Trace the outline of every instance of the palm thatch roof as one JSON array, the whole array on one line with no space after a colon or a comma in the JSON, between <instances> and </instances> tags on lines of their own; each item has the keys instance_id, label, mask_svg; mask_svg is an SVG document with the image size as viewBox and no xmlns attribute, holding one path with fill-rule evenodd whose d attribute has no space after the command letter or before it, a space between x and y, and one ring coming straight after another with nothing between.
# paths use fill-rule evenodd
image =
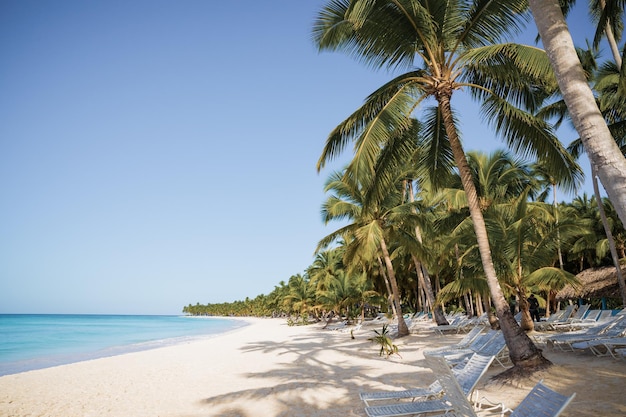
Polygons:
<instances>
[{"instance_id":1,"label":"palm thatch roof","mask_svg":"<svg viewBox=\"0 0 626 417\"><path fill-rule=\"evenodd\" d=\"M585 298L621 298L618 280L616 270L614 266L604 267L586 269L576 276L582 284L579 289L574 289L571 285L567 285L560 291L556 294L556 300L561 301L570 299ZM626 277L626 266L622 266L622 274Z\"/></svg>"}]
</instances>

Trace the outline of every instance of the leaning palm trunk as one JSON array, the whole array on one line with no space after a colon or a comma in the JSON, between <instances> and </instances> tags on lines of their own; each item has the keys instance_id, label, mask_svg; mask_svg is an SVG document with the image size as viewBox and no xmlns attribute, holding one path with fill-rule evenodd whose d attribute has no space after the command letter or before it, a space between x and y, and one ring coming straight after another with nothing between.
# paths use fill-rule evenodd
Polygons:
<instances>
[{"instance_id":1,"label":"leaning palm trunk","mask_svg":"<svg viewBox=\"0 0 626 417\"><path fill-rule=\"evenodd\" d=\"M596 171L592 165L592 177L594 192L596 198L601 219L607 238L612 259L615 267L621 295L622 299L622 305L626 306L626 287L622 273L618 254L617 253L615 242L606 215L600 194L596 173Z\"/></svg>"},{"instance_id":2,"label":"leaning palm trunk","mask_svg":"<svg viewBox=\"0 0 626 417\"><path fill-rule=\"evenodd\" d=\"M525 369L534 370L549 366L551 362L546 359L528 336L520 327L515 320L512 314L501 289L493 263L485 222L478 201L477 192L471 175L471 171L464 151L456 130L452 116L450 101L452 89L446 94L440 94L436 96L440 107L444 125L465 192L485 274L497 315L515 370L511 372L521 371Z\"/></svg>"},{"instance_id":3,"label":"leaning palm trunk","mask_svg":"<svg viewBox=\"0 0 626 417\"><path fill-rule=\"evenodd\" d=\"M385 240L381 238L380 243L381 249L385 263L392 292L393 300L397 314L398 328L398 337L407 336L409 333L408 327L404 319L402 312L399 294L399 291L390 255L389 254Z\"/></svg>"},{"instance_id":4,"label":"leaning palm trunk","mask_svg":"<svg viewBox=\"0 0 626 417\"><path fill-rule=\"evenodd\" d=\"M399 315L396 310L396 306L393 300L393 294L386 271L385 272L384 264L383 260L378 256L379 267L380 273L384 280L385 286L386 286L387 294L389 294L389 297L387 297L387 300L391 309L393 317L395 318Z\"/></svg>"},{"instance_id":5,"label":"leaning palm trunk","mask_svg":"<svg viewBox=\"0 0 626 417\"><path fill-rule=\"evenodd\" d=\"M609 130L596 103L595 98L588 84L559 4L559 0L528 0L545 49L557 78L558 83L572 121L580 137L587 154L592 164L597 170L600 179L622 222L626 225L626 158L622 155Z\"/></svg>"},{"instance_id":6,"label":"leaning palm trunk","mask_svg":"<svg viewBox=\"0 0 626 417\"><path fill-rule=\"evenodd\" d=\"M419 283L422 288L425 295L427 303L430 307L433 315L433 319L437 325L442 325L449 324L443 312L441 305L437 304L434 294L430 277L424 265L412 254L412 259L416 268Z\"/></svg>"},{"instance_id":7,"label":"leaning palm trunk","mask_svg":"<svg viewBox=\"0 0 626 417\"><path fill-rule=\"evenodd\" d=\"M592 163L592 178L595 196L599 207L599 211L609 244L611 254L615 267L621 295L622 299L622 305L626 306L626 284L622 273L614 239L610 229L599 190L597 177L597 173ZM605 33L612 52L613 56L618 68L622 68L622 60L617 43L608 20L605 29ZM600 5L604 10L605 6L605 0L600 0Z\"/></svg>"},{"instance_id":8,"label":"leaning palm trunk","mask_svg":"<svg viewBox=\"0 0 626 417\"><path fill-rule=\"evenodd\" d=\"M426 267L413 256L413 260L415 264L418 277L418 279L423 288L428 304L430 304L431 310L433 314L433 318L437 325L445 325L449 324L444 314L441 306L436 303L431 280ZM415 227L415 235L420 244L423 243L422 235L419 227ZM413 203L414 199L413 186L409 187L409 202ZM413 211L416 211L414 207Z\"/></svg>"}]
</instances>

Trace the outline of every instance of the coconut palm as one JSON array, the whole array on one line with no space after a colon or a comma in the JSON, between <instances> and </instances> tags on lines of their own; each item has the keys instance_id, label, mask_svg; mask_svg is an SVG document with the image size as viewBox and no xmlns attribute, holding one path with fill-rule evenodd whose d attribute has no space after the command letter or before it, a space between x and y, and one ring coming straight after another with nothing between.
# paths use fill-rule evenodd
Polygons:
<instances>
[{"instance_id":1,"label":"coconut palm","mask_svg":"<svg viewBox=\"0 0 626 417\"><path fill-rule=\"evenodd\" d=\"M394 309L396 313L398 322L398 336L404 336L409 334L408 326L403 318L398 284L391 257L388 235L390 228L390 216L395 208L401 203L401 194L397 188L389 191L383 200L373 202L366 199L364 191L371 180L365 171L361 173L360 179L353 175L347 175L337 172L332 174L326 184L325 191L334 193L323 203L322 213L325 223L335 220L349 220L349 224L344 226L322 239L318 244L317 251L324 249L341 238L346 242L344 260L345 265L349 270L353 265L366 263L373 264L379 256L383 263L381 267L389 281Z\"/></svg>"},{"instance_id":2,"label":"coconut palm","mask_svg":"<svg viewBox=\"0 0 626 417\"><path fill-rule=\"evenodd\" d=\"M307 321L309 312L314 308L315 300L315 288L311 285L309 280L300 274L297 274L290 277L288 284L289 291L283 300L284 306L290 311L296 312L305 322Z\"/></svg>"},{"instance_id":3,"label":"coconut palm","mask_svg":"<svg viewBox=\"0 0 626 417\"><path fill-rule=\"evenodd\" d=\"M557 76L557 80L573 124L577 131L589 158L597 173L622 222L626 224L626 158L621 154L599 109L580 62L558 0L528 0L542 41ZM623 12L623 1L609 1L609 10ZM618 29L622 19L612 19L609 23L613 30ZM604 19L604 25L608 20Z\"/></svg>"},{"instance_id":4,"label":"coconut palm","mask_svg":"<svg viewBox=\"0 0 626 417\"><path fill-rule=\"evenodd\" d=\"M517 107L521 104L533 110L541 91L548 91L556 85L545 53L537 48L510 43L498 44L499 40L519 29L527 3L523 1L484 1L352 0L336 0L330 2L319 15L314 27L314 38L321 49L343 50L376 67L398 67L411 68L417 62L420 66L395 78L370 95L363 106L331 132L319 162L318 169L329 159L337 155L348 141L356 140L354 169L370 166L381 145L389 143L390 131L408 127L414 110L428 98L435 99L436 117L431 127L432 144L453 155L465 191L486 277L514 367L513 373L523 369L537 369L550 364L514 320L499 284L493 262L484 220L461 141L451 102L454 92L464 89L481 101L483 110L496 129L514 148L535 154L539 159L547 161L564 176L570 168L567 154L544 122Z\"/></svg>"},{"instance_id":5,"label":"coconut palm","mask_svg":"<svg viewBox=\"0 0 626 417\"><path fill-rule=\"evenodd\" d=\"M490 236L501 236L505 239L493 243L499 246L505 255L501 260L509 267L508 280L515 294L519 300L521 309L523 313L521 325L524 330L533 330L533 323L528 310L527 298L529 294L529 289L534 288L548 292L561 290L566 284L577 285L577 281L574 275L561 268L555 266L558 254L557 247L561 244L562 240L569 241L574 237L586 234L588 230L582 225L567 219L557 222L550 205L543 203L532 203L526 202L525 193L507 204L499 205L492 215L497 213L499 222L504 228L502 233L494 233Z\"/></svg>"},{"instance_id":6,"label":"coconut palm","mask_svg":"<svg viewBox=\"0 0 626 417\"><path fill-rule=\"evenodd\" d=\"M342 260L344 249L342 245L338 246L338 247L326 250L316 252L314 261L307 269L307 274L310 278L312 285L315 287L316 291L322 291L327 289L331 281L338 271L343 269L343 262Z\"/></svg>"},{"instance_id":7,"label":"coconut palm","mask_svg":"<svg viewBox=\"0 0 626 417\"><path fill-rule=\"evenodd\" d=\"M599 108L607 123L611 133L622 153L626 156L626 95L621 93L620 80L624 75L620 73L622 58L614 53L615 62L607 61L599 70L596 61L596 55L593 51L577 49L580 60L589 79L593 81L594 89L599 95L597 101ZM598 184L598 175L596 166L592 162L591 166L593 189L603 227L607 238L606 241L610 250L615 268L623 303L626 304L626 284L622 273L618 254L609 221L605 213L605 209ZM548 117L557 117L559 123L570 115L562 99L543 108L538 114ZM568 149L576 159L583 151L583 142L579 137L569 145ZM606 24L606 30L612 34L610 25ZM612 41L612 45L615 41L612 36L608 36Z\"/></svg>"}]
</instances>

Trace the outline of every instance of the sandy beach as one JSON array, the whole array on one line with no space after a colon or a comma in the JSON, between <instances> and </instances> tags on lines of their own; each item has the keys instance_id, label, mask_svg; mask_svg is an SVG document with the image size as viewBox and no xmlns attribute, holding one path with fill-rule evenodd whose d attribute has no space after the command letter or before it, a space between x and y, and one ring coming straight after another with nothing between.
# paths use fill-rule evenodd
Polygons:
<instances>
[{"instance_id":1,"label":"sandy beach","mask_svg":"<svg viewBox=\"0 0 626 417\"><path fill-rule=\"evenodd\" d=\"M289 327L283 319L247 319L252 325L210 339L179 345L0 377L0 416L57 416L61 417L148 416L206 417L213 416L249 417L308 416L365 416L364 405L359 398L359 391L425 386L434 381L434 375L423 365L423 347L444 346L458 341L463 335L438 336L426 325L416 334L397 340L400 356L379 357L377 346L368 341L374 327L360 329L353 340L347 332L324 330L318 325ZM489 377L504 369L494 364L478 386L480 395L513 408L539 379L563 394L576 393L576 397L562 416L626 416L626 361L596 357L588 353L567 353L546 351L545 355L556 364L551 369L518 386L489 382Z\"/></svg>"}]
</instances>

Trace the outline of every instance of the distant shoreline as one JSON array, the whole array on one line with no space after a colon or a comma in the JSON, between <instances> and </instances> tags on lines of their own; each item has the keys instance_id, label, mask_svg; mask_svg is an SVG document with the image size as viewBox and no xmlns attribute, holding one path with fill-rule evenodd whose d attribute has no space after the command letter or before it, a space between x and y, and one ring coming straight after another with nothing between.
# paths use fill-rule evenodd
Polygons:
<instances>
[{"instance_id":1,"label":"distant shoreline","mask_svg":"<svg viewBox=\"0 0 626 417\"><path fill-rule=\"evenodd\" d=\"M52 314L0 314L0 319L9 319L0 322L0 333L8 340L0 341L0 350L4 349L5 355L0 357L0 376L8 375L69 364L148 350L207 339L236 330L250 324L245 319L239 319L240 325L227 327L208 328L199 332L190 326L187 334L168 333L165 329L162 334L150 333L145 336L122 334L123 339L108 338L101 341L74 335L65 327L64 319L87 320L87 325L91 326L90 330L99 326L101 320L106 322L102 332L115 331L116 329L109 330L112 325L108 319L113 318L113 326L117 319L139 320L136 325L141 333L141 319L148 319L147 326L154 325L154 319L187 319L188 317L180 315L176 316L168 315L159 316L149 315ZM60 325L59 334L54 334L55 339L46 334L42 334L42 343L34 346L37 350L29 353L28 348L36 342L38 328L47 324L47 320L52 320L51 326ZM32 332L24 338L19 329L10 329L12 319L26 318L24 322L17 320L14 326L25 325L24 331ZM76 346L56 346L59 339L79 337L73 341ZM197 320L220 320L230 322L230 318L206 317ZM20 358L11 360L10 350L19 351ZM41 323L33 326L32 322L37 323L37 319L42 319ZM124 320L117 324L122 327L126 322ZM81 332L80 327L75 332ZM20 343L25 347L20 349Z\"/></svg>"}]
</instances>

